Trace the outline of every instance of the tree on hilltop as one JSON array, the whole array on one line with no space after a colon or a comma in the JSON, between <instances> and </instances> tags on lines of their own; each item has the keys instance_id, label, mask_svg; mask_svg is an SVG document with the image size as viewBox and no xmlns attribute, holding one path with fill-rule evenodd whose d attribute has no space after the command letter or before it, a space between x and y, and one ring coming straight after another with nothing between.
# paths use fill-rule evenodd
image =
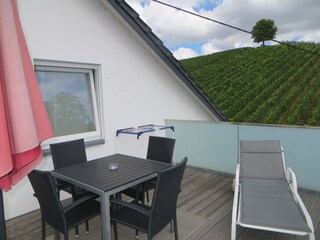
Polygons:
<instances>
[{"instance_id":1,"label":"tree on hilltop","mask_svg":"<svg viewBox=\"0 0 320 240\"><path fill-rule=\"evenodd\" d=\"M252 33L252 37L254 40L254 42L260 43L261 41L263 46L265 45L265 41L272 40L275 38L277 30L278 30L273 20L269 19L260 19L260 20L256 22L256 24L253 28L251 32Z\"/></svg>"}]
</instances>

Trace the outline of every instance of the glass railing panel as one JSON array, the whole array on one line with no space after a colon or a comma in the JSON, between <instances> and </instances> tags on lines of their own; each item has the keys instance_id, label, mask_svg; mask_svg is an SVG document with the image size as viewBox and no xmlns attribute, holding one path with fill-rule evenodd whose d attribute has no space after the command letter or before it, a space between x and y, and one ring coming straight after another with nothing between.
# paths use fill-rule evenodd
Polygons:
<instances>
[{"instance_id":1,"label":"glass railing panel","mask_svg":"<svg viewBox=\"0 0 320 240\"><path fill-rule=\"evenodd\" d=\"M192 166L203 168L230 174L234 174L239 157L239 140L280 140L285 152L286 165L291 168L296 174L299 186L308 189L320 191L320 128L264 125L226 123L208 122L173 120L166 120L166 125L173 125L175 128L174 136L176 139L175 158L177 162L185 156L189 157L188 164Z\"/></svg>"}]
</instances>

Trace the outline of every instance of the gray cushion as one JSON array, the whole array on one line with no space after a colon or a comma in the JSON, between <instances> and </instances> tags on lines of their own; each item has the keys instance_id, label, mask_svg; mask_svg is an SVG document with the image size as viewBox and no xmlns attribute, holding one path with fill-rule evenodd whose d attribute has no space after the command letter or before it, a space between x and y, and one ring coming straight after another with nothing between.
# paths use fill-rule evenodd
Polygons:
<instances>
[{"instance_id":1,"label":"gray cushion","mask_svg":"<svg viewBox=\"0 0 320 240\"><path fill-rule=\"evenodd\" d=\"M241 178L247 178L268 179L285 179L283 162L281 153L242 153L240 163L240 174Z\"/></svg>"},{"instance_id":2,"label":"gray cushion","mask_svg":"<svg viewBox=\"0 0 320 240\"><path fill-rule=\"evenodd\" d=\"M293 198L293 197L286 181L278 180L245 179L241 182L240 205L240 223L273 228L306 232L310 233L311 231L307 224L302 211Z\"/></svg>"},{"instance_id":3,"label":"gray cushion","mask_svg":"<svg viewBox=\"0 0 320 240\"><path fill-rule=\"evenodd\" d=\"M240 174L241 178L271 179L285 179L284 169L280 141L274 140L265 140L263 141L241 141L240 144L241 149L240 162Z\"/></svg>"},{"instance_id":4,"label":"gray cushion","mask_svg":"<svg viewBox=\"0 0 320 240\"><path fill-rule=\"evenodd\" d=\"M280 141L278 140L268 140L248 141L244 141L243 139L240 143L241 152L246 152L255 153L253 152L260 153L277 153L275 152L281 153L281 148Z\"/></svg>"}]
</instances>

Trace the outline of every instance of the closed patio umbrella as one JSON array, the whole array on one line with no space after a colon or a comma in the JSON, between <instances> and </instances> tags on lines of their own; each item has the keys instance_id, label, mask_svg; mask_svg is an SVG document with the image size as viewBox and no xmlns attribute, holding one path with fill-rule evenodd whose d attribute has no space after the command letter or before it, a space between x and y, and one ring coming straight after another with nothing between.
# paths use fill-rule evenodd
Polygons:
<instances>
[{"instance_id":1,"label":"closed patio umbrella","mask_svg":"<svg viewBox=\"0 0 320 240\"><path fill-rule=\"evenodd\" d=\"M17 0L0 0L0 239L6 239L5 228L5 222L3 210L3 205L2 190L8 191L32 170L42 160L41 142L53 136L53 132L51 126L39 89L22 30L18 14Z\"/></svg>"}]
</instances>

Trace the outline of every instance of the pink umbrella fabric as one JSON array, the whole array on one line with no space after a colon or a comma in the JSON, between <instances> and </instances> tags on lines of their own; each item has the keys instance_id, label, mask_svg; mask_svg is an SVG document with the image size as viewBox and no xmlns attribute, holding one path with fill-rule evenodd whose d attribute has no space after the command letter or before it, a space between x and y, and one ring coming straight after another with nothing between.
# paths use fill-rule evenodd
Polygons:
<instances>
[{"instance_id":1,"label":"pink umbrella fabric","mask_svg":"<svg viewBox=\"0 0 320 240\"><path fill-rule=\"evenodd\" d=\"M16 0L0 0L0 190L8 191L32 170L42 160L41 142L53 136L53 132L51 126L48 116L38 85L20 22Z\"/></svg>"}]
</instances>

